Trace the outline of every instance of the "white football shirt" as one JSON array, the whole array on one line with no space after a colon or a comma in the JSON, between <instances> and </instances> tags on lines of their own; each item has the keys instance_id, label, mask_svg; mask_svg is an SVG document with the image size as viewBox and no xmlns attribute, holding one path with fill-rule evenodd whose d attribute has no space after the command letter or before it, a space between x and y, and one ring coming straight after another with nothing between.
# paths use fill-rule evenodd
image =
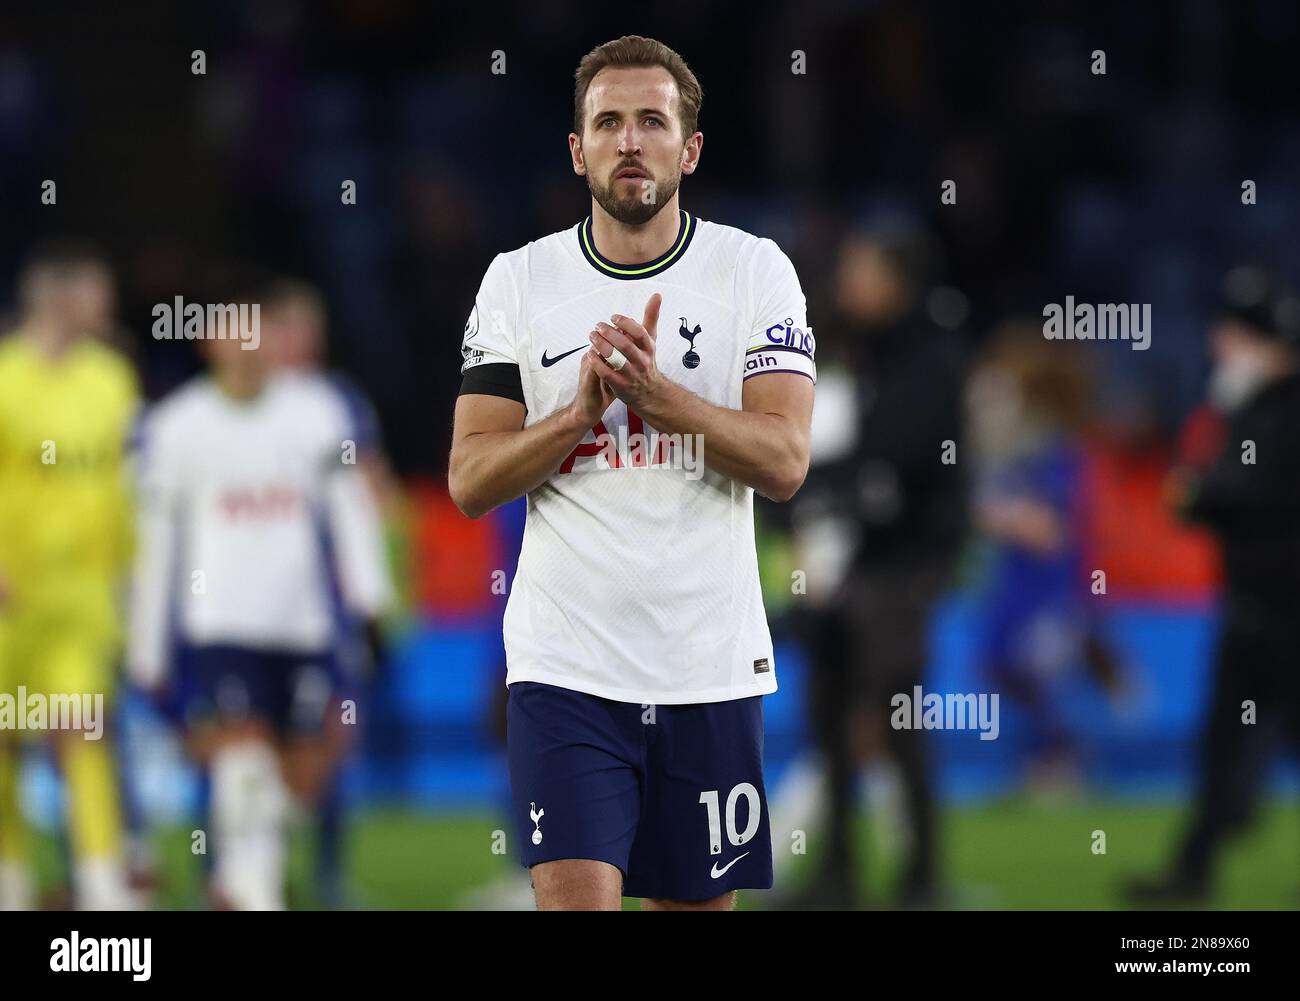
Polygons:
<instances>
[{"instance_id":1,"label":"white football shirt","mask_svg":"<svg viewBox=\"0 0 1300 1001\"><path fill-rule=\"evenodd\" d=\"M618 399L553 475L528 495L521 555L503 619L508 681L541 682L623 702L658 704L714 703L776 691L772 643L762 602L754 534L752 488L703 466L701 458L671 445ZM618 265L600 256L590 237L590 220L496 257L488 268L463 335L462 351L467 393L484 366L517 366L528 427L573 401L589 331L616 312L639 319L652 292L663 296L657 335L657 365L666 376L713 405L740 410L743 380L774 372L794 372L815 381L814 342L799 281L789 260L772 241L679 212L679 238L660 259L640 265Z\"/></svg>"},{"instance_id":2,"label":"white football shirt","mask_svg":"<svg viewBox=\"0 0 1300 1001\"><path fill-rule=\"evenodd\" d=\"M141 493L137 563L133 584L127 660L134 678L154 684L165 667L173 624L182 643L231 645L283 652L321 652L338 642L339 609L370 618L382 612L391 595L379 516L368 486L353 459L358 429L345 397L324 377L288 375L274 378L255 399L240 402L225 395L209 377L196 378L157 404L143 422L139 470Z\"/></svg>"}]
</instances>

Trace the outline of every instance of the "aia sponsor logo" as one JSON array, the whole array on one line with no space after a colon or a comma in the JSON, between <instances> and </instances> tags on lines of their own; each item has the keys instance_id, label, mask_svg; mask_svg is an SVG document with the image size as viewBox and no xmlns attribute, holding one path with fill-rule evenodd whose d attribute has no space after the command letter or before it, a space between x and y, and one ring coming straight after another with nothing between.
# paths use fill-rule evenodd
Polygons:
<instances>
[{"instance_id":1,"label":"aia sponsor logo","mask_svg":"<svg viewBox=\"0 0 1300 1001\"><path fill-rule=\"evenodd\" d=\"M219 510L230 521L251 520L267 520L295 515L306 510L306 499L297 487L286 485L271 485L257 488L237 488L224 491L219 498Z\"/></svg>"}]
</instances>

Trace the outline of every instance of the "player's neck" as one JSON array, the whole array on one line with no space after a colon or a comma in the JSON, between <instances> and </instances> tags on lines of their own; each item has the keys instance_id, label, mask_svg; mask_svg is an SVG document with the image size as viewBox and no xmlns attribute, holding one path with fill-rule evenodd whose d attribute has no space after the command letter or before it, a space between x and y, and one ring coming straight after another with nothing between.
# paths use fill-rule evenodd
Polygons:
<instances>
[{"instance_id":1,"label":"player's neck","mask_svg":"<svg viewBox=\"0 0 1300 1001\"><path fill-rule=\"evenodd\" d=\"M81 339L75 334L71 334L55 323L46 322L36 319L31 319L22 327L23 333L27 341L41 356L50 361L58 361Z\"/></svg>"},{"instance_id":2,"label":"player's neck","mask_svg":"<svg viewBox=\"0 0 1300 1001\"><path fill-rule=\"evenodd\" d=\"M629 265L653 261L669 251L677 241L681 224L677 192L673 197L650 221L640 225L630 225L622 223L612 217L593 200L591 218L592 239L599 255L614 263Z\"/></svg>"},{"instance_id":3,"label":"player's neck","mask_svg":"<svg viewBox=\"0 0 1300 1001\"><path fill-rule=\"evenodd\" d=\"M212 373L213 381L224 397L236 403L247 403L255 400L262 394L267 380L261 376L215 369Z\"/></svg>"}]
</instances>

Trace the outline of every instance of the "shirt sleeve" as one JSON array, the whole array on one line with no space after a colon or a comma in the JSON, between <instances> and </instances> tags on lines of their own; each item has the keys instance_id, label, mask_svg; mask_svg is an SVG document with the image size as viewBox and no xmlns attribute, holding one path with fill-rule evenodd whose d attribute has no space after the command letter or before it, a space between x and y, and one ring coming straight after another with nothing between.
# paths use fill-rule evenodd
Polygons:
<instances>
[{"instance_id":1,"label":"shirt sleeve","mask_svg":"<svg viewBox=\"0 0 1300 1001\"><path fill-rule=\"evenodd\" d=\"M517 380L519 361L516 350L515 324L517 320L518 298L514 278L505 255L498 255L492 262L483 279L472 310L464 328L461 351L463 360L461 372L464 377L460 393L471 392L515 397L512 391L495 391L494 387L502 385L509 387ZM508 373L512 368L517 379L501 378L501 373Z\"/></svg>"},{"instance_id":2,"label":"shirt sleeve","mask_svg":"<svg viewBox=\"0 0 1300 1001\"><path fill-rule=\"evenodd\" d=\"M340 461L339 440L359 440L365 431L358 428L358 416L345 395L332 386L333 398L328 401L331 418L321 421L324 426L335 425L335 434L322 439L322 451L327 467L324 498L337 575L344 606L351 613L365 620L380 617L391 604L393 593L389 570L382 517L377 498L356 460Z\"/></svg>"},{"instance_id":3,"label":"shirt sleeve","mask_svg":"<svg viewBox=\"0 0 1300 1001\"><path fill-rule=\"evenodd\" d=\"M146 414L137 431L134 455L138 494L135 563L132 579L126 660L127 672L134 681L147 687L156 687L167 675L174 564L179 548L179 522L182 499L182 480L178 451L170 441L162 415L156 410Z\"/></svg>"},{"instance_id":4,"label":"shirt sleeve","mask_svg":"<svg viewBox=\"0 0 1300 1001\"><path fill-rule=\"evenodd\" d=\"M136 542L135 484L132 480L132 461L136 432L142 418L140 391L134 372L123 363L120 395L121 447L117 453L110 491L113 501L114 569L120 573L130 574Z\"/></svg>"},{"instance_id":5,"label":"shirt sleeve","mask_svg":"<svg viewBox=\"0 0 1300 1001\"><path fill-rule=\"evenodd\" d=\"M793 265L773 241L761 239L755 252L751 268L751 300L754 306L744 364L744 380L774 371L801 374L816 382L815 343L812 329L807 322L805 298Z\"/></svg>"},{"instance_id":6,"label":"shirt sleeve","mask_svg":"<svg viewBox=\"0 0 1300 1001\"><path fill-rule=\"evenodd\" d=\"M328 479L326 500L335 553L336 564L344 605L352 613L366 620L380 617L391 604L393 593L388 567L381 516L369 485L357 466L344 466Z\"/></svg>"},{"instance_id":7,"label":"shirt sleeve","mask_svg":"<svg viewBox=\"0 0 1300 1001\"><path fill-rule=\"evenodd\" d=\"M5 526L5 530L0 532L0 585L7 584L11 587L17 560L16 546L21 530L20 516L27 505L16 476L17 458L7 419L10 409L0 405L0 525ZM9 386L0 383L0 393L7 393ZM6 403L4 396L0 396L0 404Z\"/></svg>"}]
</instances>

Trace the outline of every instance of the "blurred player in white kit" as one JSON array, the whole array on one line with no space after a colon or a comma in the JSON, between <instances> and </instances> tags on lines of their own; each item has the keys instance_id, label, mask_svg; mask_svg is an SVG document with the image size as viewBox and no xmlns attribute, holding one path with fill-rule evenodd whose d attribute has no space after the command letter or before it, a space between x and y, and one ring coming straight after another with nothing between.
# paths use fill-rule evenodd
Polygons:
<instances>
[{"instance_id":1,"label":"blurred player in white kit","mask_svg":"<svg viewBox=\"0 0 1300 1001\"><path fill-rule=\"evenodd\" d=\"M370 398L350 377L328 366L328 312L323 294L311 284L297 278L281 278L270 283L261 295L262 344L272 371L315 383L322 392L338 394L348 412L356 447L356 461L383 515L401 502L384 449L378 414ZM356 727L334 726L327 742L311 742L303 747L305 763L320 776L316 802L316 884L319 901L330 908L346 906L343 881L344 823L345 814L341 766L357 743ZM386 645L377 619L361 617L344 608L341 624L340 665L347 695L373 681L381 666ZM383 549L382 534L375 537L375 544ZM373 558L386 560L382 551Z\"/></svg>"},{"instance_id":2,"label":"blurred player in white kit","mask_svg":"<svg viewBox=\"0 0 1300 1001\"><path fill-rule=\"evenodd\" d=\"M240 339L210 325L202 345L211 369L155 405L144 421L140 459L141 509L127 666L137 683L170 693L183 714L190 752L210 771L214 902L217 906L261 910L284 908L285 828L292 796L314 804L333 769L328 747L343 745L334 734L356 716L344 703L339 654L348 617L373 623L390 599L376 504L357 462L358 423L341 395L324 380L276 373L259 336Z\"/></svg>"}]
</instances>

